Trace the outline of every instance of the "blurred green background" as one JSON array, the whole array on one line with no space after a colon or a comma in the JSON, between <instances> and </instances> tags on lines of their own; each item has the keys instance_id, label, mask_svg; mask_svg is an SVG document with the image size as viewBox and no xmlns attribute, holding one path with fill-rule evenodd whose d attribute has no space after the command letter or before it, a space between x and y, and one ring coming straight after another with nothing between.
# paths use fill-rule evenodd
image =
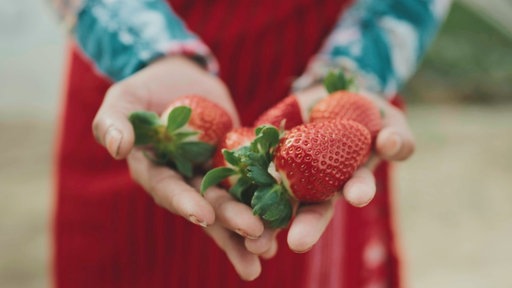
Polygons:
<instances>
[{"instance_id":1,"label":"blurred green background","mask_svg":"<svg viewBox=\"0 0 512 288\"><path fill-rule=\"evenodd\" d=\"M417 152L411 160L397 165L395 183L400 236L403 243L408 283L413 287L423 288L440 287L512 287L512 249L509 244L512 240L512 154L509 150L512 145L512 0L462 0L456 1L445 24L418 72L402 92L409 104L408 115L418 143ZM0 198L0 287L50 287L50 233L53 202L52 161L65 55L65 29L59 26L45 1L21 0L0 0Z\"/></svg>"},{"instance_id":2,"label":"blurred green background","mask_svg":"<svg viewBox=\"0 0 512 288\"><path fill-rule=\"evenodd\" d=\"M451 12L434 43L425 58L422 67L406 88L404 93L411 104L428 103L442 104L447 103L479 104L498 105L512 102L512 1L507 0L501 1L492 0L487 1L483 4L473 1L456 1L452 7Z\"/></svg>"}]
</instances>

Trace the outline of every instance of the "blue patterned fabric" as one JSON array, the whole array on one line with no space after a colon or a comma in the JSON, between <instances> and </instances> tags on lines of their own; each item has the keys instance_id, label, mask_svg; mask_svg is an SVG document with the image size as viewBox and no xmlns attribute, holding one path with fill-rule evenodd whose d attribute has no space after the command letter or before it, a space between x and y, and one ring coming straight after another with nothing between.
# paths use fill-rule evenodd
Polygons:
<instances>
[{"instance_id":1,"label":"blue patterned fabric","mask_svg":"<svg viewBox=\"0 0 512 288\"><path fill-rule=\"evenodd\" d=\"M184 24L171 9L164 0L88 0L83 3L77 16L77 20L73 31L79 46L88 57L92 59L99 71L116 82L131 75L159 57L171 54L185 54L197 59L211 71L216 72L216 65L209 50L196 35L189 31Z\"/></svg>"},{"instance_id":2,"label":"blue patterned fabric","mask_svg":"<svg viewBox=\"0 0 512 288\"><path fill-rule=\"evenodd\" d=\"M321 50L311 61L306 71L294 84L294 89L302 89L320 81L331 70L342 68L353 75L361 88L388 97L394 95L414 72L448 10L451 0L356 0L350 8L342 14L335 28L326 40ZM191 32L171 9L164 0L55 0L63 7L80 7L77 13L75 9L62 9L64 15L77 14L74 30L78 44L87 56L91 58L100 72L116 81L126 78L160 56L171 54L187 54L201 61L211 71L216 73L218 69L217 64L210 51L195 34Z\"/></svg>"},{"instance_id":3,"label":"blue patterned fabric","mask_svg":"<svg viewBox=\"0 0 512 288\"><path fill-rule=\"evenodd\" d=\"M297 89L302 89L316 83L324 77L329 71L342 68L355 77L359 87L374 93L390 97L394 95L412 75L444 18L450 6L450 0L357 0L346 12L342 14L334 30L327 39L319 53L311 61L305 74L298 79L293 86Z\"/></svg>"}]
</instances>

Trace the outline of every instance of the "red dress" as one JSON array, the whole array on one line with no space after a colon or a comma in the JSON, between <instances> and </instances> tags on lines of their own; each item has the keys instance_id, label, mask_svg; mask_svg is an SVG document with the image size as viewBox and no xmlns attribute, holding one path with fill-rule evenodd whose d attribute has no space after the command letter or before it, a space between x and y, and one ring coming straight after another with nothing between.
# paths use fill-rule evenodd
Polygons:
<instances>
[{"instance_id":1,"label":"red dress","mask_svg":"<svg viewBox=\"0 0 512 288\"><path fill-rule=\"evenodd\" d=\"M131 180L125 161L114 161L104 149L95 142L91 132L91 123L106 91L111 83L96 75L91 65L76 49L70 48L69 69L58 149L56 174L57 198L54 222L54 282L57 287L294 287L400 287L399 282L397 255L393 237L388 164L383 164L376 171L378 191L375 200L365 208L354 208L338 200L335 216L319 243L307 254L294 254L286 245L286 232L280 233L278 254L272 259L264 262L262 275L254 282L245 282L240 279L223 253L199 227L156 206L151 198ZM251 1L209 0L201 4L188 0L171 1L173 8L213 51L220 63L221 71L220 76L230 88L244 124L250 124L263 111L287 95L293 80L303 72L308 60L318 49L332 28L340 12L350 1L325 1L311 0L277 1L269 0Z\"/></svg>"}]
</instances>

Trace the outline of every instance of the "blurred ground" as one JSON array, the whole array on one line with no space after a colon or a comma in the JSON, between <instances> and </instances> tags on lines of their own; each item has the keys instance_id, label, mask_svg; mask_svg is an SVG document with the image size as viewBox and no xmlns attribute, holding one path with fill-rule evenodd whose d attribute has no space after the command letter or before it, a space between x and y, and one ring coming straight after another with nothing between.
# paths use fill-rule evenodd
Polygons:
<instances>
[{"instance_id":1,"label":"blurred ground","mask_svg":"<svg viewBox=\"0 0 512 288\"><path fill-rule=\"evenodd\" d=\"M510 51L511 43L497 36L490 36L489 27L482 26L468 11L458 9L426 60L424 67L409 86L407 94L413 96L414 103L409 110L409 118L418 139L417 153L410 161L399 165L396 179L401 231L408 268L411 287L423 288L512 287L512 249L508 246L512 235L512 153L508 152L512 144L512 104L505 104L503 94L510 99L512 58L502 58ZM62 27L58 28L43 1L21 0L16 1L0 0L0 198L0 287L49 287L50 219L53 202L51 177L53 148L58 95L62 65L64 40ZM487 92L493 100L483 105L452 104L468 100L484 103L476 96ZM425 103L433 90L438 97L434 105ZM472 37L478 40L476 50L464 41ZM457 32L456 26L463 24L464 30L452 37L445 35ZM473 20L479 29L471 30L465 25ZM443 95L452 99L451 104L441 101ZM487 57L480 57L475 51L485 51ZM456 43L465 43L458 54Z\"/></svg>"},{"instance_id":2,"label":"blurred ground","mask_svg":"<svg viewBox=\"0 0 512 288\"><path fill-rule=\"evenodd\" d=\"M50 121L42 121L18 120L14 121L0 121L0 129L2 136L0 140L0 195L1 199L0 206L0 287L48 287L48 269L50 248L49 233L50 229L49 220L52 203L51 168L51 147L53 140L54 123Z\"/></svg>"},{"instance_id":3,"label":"blurred ground","mask_svg":"<svg viewBox=\"0 0 512 288\"><path fill-rule=\"evenodd\" d=\"M467 106L416 106L410 107L409 117L418 142L417 152L413 158L399 166L396 182L399 189L399 206L401 227L407 256L410 266L409 270L412 287L424 288L439 287L455 288L462 287L512 287L512 279L509 274L512 269L512 250L509 243L512 238L512 155L509 150L512 145L512 106L493 107Z\"/></svg>"}]
</instances>

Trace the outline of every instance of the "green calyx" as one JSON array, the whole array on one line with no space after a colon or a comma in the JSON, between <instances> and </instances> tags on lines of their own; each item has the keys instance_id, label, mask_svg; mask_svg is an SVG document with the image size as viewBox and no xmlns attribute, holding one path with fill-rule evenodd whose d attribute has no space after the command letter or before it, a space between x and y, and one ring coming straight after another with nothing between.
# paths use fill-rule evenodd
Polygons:
<instances>
[{"instance_id":1,"label":"green calyx","mask_svg":"<svg viewBox=\"0 0 512 288\"><path fill-rule=\"evenodd\" d=\"M355 81L353 77L348 77L341 69L336 72L332 71L328 73L328 74L324 79L323 83L327 91L331 94L338 91L344 91L342 90L348 91L355 90Z\"/></svg>"},{"instance_id":2,"label":"green calyx","mask_svg":"<svg viewBox=\"0 0 512 288\"><path fill-rule=\"evenodd\" d=\"M257 187L250 177L249 179L247 162L243 155L245 154L248 147L241 147L240 149L233 150L233 151L224 149L222 152L227 163L229 163L230 167L217 167L207 172L203 178L200 189L201 194L204 195L205 191L210 187L216 185L225 179L236 175L236 181L234 185L232 185L228 192L235 198L243 203L250 204L254 192Z\"/></svg>"},{"instance_id":3,"label":"green calyx","mask_svg":"<svg viewBox=\"0 0 512 288\"><path fill-rule=\"evenodd\" d=\"M133 112L129 117L129 120L134 128L135 140L135 145L140 146L147 145L152 143L159 137L161 124L158 116L156 113L143 111Z\"/></svg>"},{"instance_id":4,"label":"green calyx","mask_svg":"<svg viewBox=\"0 0 512 288\"><path fill-rule=\"evenodd\" d=\"M286 190L282 185L277 183L273 185L260 186L255 192L251 202L254 214L257 215L267 222L271 228L278 228L287 226L292 216L293 209L288 195Z\"/></svg>"},{"instance_id":5,"label":"green calyx","mask_svg":"<svg viewBox=\"0 0 512 288\"><path fill-rule=\"evenodd\" d=\"M215 146L206 143L189 139L200 132L182 129L188 122L191 115L191 111L190 107L184 106L178 106L171 111L168 116L166 125L163 124L157 114L150 112L141 111L132 113L129 118L134 130L135 136L135 145L146 148L146 155L155 162L161 164L165 164L177 169L183 175L189 178L193 176L193 169L194 165L205 163L210 159L214 152Z\"/></svg>"},{"instance_id":6,"label":"green calyx","mask_svg":"<svg viewBox=\"0 0 512 288\"><path fill-rule=\"evenodd\" d=\"M290 200L286 191L268 171L270 165L273 159L275 148L279 142L281 136L279 131L276 127L268 125L259 126L255 131L256 137L248 146L244 146L232 151L228 150L223 150L224 159L231 167L220 167L209 171L205 176L201 185L202 194L208 188L219 183L228 177L237 176L236 182L229 190L230 194L238 200L252 206L254 214L259 216L269 224L273 228L286 226L291 218L292 210Z\"/></svg>"}]
</instances>

